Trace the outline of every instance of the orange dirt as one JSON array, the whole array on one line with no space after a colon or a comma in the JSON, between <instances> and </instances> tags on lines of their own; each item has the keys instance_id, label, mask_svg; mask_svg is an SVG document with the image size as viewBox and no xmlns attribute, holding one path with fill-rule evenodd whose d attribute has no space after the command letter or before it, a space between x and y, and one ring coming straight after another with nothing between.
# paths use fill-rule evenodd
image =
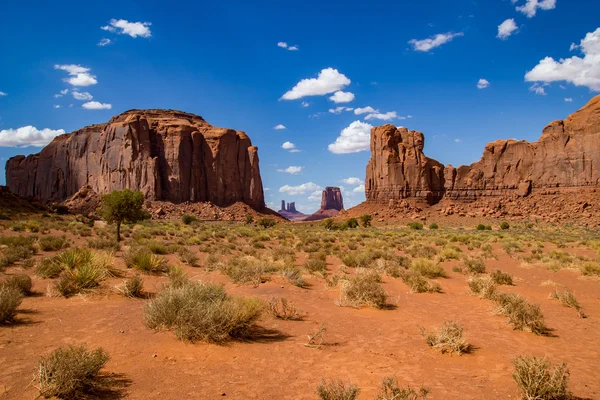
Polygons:
<instances>
[{"instance_id":1,"label":"orange dirt","mask_svg":"<svg viewBox=\"0 0 600 400\"><path fill-rule=\"evenodd\" d=\"M360 399L373 399L382 377L396 375L402 385L431 387L430 399L517 399L520 395L512 378L512 358L524 354L547 356L554 362L567 361L571 370L570 389L578 398L600 398L598 371L600 356L600 282L571 271L551 272L539 266L527 269L520 267L518 262L496 246L493 251L500 258L486 261L488 272L500 268L516 277L516 287L501 286L500 290L518 293L540 305L553 334L547 337L513 330L504 317L492 314L493 302L468 295L465 276L451 271L457 261L443 262L448 278L439 280L443 294L412 294L400 279L383 278L393 310L341 308L334 303L339 289L326 290L324 280L307 275L310 286L305 289L295 287L278 277L256 288L231 284L226 276L205 272L203 268L183 267L192 279L223 282L230 293L259 297L266 300L272 295L285 296L303 311L303 321L282 321L266 316L260 322L265 331L249 342L232 342L226 345L182 343L170 332L155 332L145 327L143 321L144 300L124 298L110 291L67 298L45 296L51 280L34 278L35 297L26 297L21 306L17 322L0 328L0 392L5 399L33 399L38 394L33 379L39 357L61 345L87 343L88 347L102 346L110 355L107 371L122 374L131 382L125 390L127 399L213 399L219 397L234 399L316 399L315 388L322 378L337 378L357 384L362 390ZM419 333L419 326L438 327L447 318L463 323L468 340L475 348L472 354L460 356L443 355L429 348ZM566 286L576 294L588 318L580 319L575 311L547 298L552 288L539 285L549 279ZM322 323L327 325L324 345L319 349L304 347L308 335L315 332ZM144 276L144 290L155 294L166 281L166 277ZM330 256L327 264L335 272L342 262ZM589 249L581 247L567 250L593 257ZM111 279L104 287L118 284L121 279ZM18 267L10 267L6 274L21 272Z\"/></svg>"}]
</instances>

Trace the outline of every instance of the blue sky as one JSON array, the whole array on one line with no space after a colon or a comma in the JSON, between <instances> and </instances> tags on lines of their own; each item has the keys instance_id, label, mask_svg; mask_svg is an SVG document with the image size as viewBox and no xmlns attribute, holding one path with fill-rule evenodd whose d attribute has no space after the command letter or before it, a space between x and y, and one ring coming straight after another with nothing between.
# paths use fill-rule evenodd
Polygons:
<instances>
[{"instance_id":1,"label":"blue sky","mask_svg":"<svg viewBox=\"0 0 600 400\"><path fill-rule=\"evenodd\" d=\"M300 1L140 2L123 1L73 2L5 2L0 17L0 159L41 150L28 144L44 144L61 129L68 132L93 123L105 122L112 116L132 108L171 108L199 114L213 125L246 131L258 148L266 197L268 204L278 210L281 199L295 202L302 212L316 211L321 196L314 194L326 186L343 186L347 208L364 200L360 185L370 153L364 139L370 125L391 124L425 132L425 154L447 164L468 164L479 159L487 141L510 138L537 140L545 124L573 113L600 90L600 2L589 0L514 0L334 1ZM273 129L281 124L287 129Z\"/></svg>"}]
</instances>

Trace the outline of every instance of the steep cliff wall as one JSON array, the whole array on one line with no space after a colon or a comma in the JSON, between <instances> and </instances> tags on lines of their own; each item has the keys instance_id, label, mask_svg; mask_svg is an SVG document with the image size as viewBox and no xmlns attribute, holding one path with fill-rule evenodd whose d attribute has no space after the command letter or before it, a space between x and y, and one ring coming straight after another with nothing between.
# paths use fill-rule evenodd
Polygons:
<instances>
[{"instance_id":1,"label":"steep cliff wall","mask_svg":"<svg viewBox=\"0 0 600 400\"><path fill-rule=\"evenodd\" d=\"M105 193L126 188L142 191L147 199L169 201L174 203L208 201L218 205L226 205L241 201L256 209L264 208L264 195L260 173L257 149L244 132L214 127L197 115L171 110L131 110L114 117L106 124L93 125L74 132L57 137L39 153L34 155L13 157L6 163L6 183L12 192L24 197L31 197L44 201L62 201L74 194L83 186L88 186L97 193Z\"/></svg>"},{"instance_id":2,"label":"steep cliff wall","mask_svg":"<svg viewBox=\"0 0 600 400\"><path fill-rule=\"evenodd\" d=\"M435 204L445 197L450 199L472 201L484 196L526 196L534 189L552 189L600 186L600 96L596 96L583 108L562 121L554 121L545 128L539 142L531 142L511 140L501 140L490 143L486 146L481 160L468 166L453 167L444 165L423 155L424 140L422 133L388 125L373 128L371 134L371 148L372 156L367 167L366 178L366 201L385 202L411 197L423 200L430 204Z\"/></svg>"}]
</instances>

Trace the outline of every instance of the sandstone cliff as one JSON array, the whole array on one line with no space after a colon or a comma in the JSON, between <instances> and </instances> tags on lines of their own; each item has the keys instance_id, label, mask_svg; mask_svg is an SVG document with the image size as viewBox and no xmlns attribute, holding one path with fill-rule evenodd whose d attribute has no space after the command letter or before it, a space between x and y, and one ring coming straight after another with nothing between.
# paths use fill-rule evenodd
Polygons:
<instances>
[{"instance_id":1,"label":"sandstone cliff","mask_svg":"<svg viewBox=\"0 0 600 400\"><path fill-rule=\"evenodd\" d=\"M343 204L343 200L341 190L339 187L327 187L322 193L322 197L321 206L319 210L313 214L309 216L304 219L306 221L311 221L324 219L334 217L338 215L344 208Z\"/></svg>"},{"instance_id":2,"label":"sandstone cliff","mask_svg":"<svg viewBox=\"0 0 600 400\"><path fill-rule=\"evenodd\" d=\"M30 197L44 201L63 201L85 186L100 194L126 188L142 191L147 199L167 201L175 203L208 201L223 206L241 201L256 209L264 209L264 195L260 173L257 149L244 132L214 127L198 116L174 110L130 110L111 119L108 123L89 126L69 134L58 136L38 154L12 157L6 164L6 183L12 192L23 197Z\"/></svg>"},{"instance_id":3,"label":"sandstone cliff","mask_svg":"<svg viewBox=\"0 0 600 400\"><path fill-rule=\"evenodd\" d=\"M534 190L557 190L600 185L600 96L596 96L583 108L562 121L554 121L545 128L539 141L533 142L510 140L501 140L490 143L486 146L481 160L468 166L453 167L444 165L423 155L424 138L422 133L388 125L373 128L371 134L371 159L368 164L366 174L366 199L372 202L393 202L400 199L413 198L435 204L444 198L472 201L484 196L527 196Z\"/></svg>"}]
</instances>

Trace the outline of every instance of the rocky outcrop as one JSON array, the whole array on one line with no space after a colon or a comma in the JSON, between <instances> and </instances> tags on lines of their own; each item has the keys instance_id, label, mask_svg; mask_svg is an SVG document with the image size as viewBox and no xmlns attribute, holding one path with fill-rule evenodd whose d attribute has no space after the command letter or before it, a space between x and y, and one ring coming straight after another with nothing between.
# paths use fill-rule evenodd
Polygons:
<instances>
[{"instance_id":1,"label":"rocky outcrop","mask_svg":"<svg viewBox=\"0 0 600 400\"><path fill-rule=\"evenodd\" d=\"M286 204L285 200L282 200L281 204L281 208L278 212L280 215L289 220L295 221L305 219L306 215L296 210L295 202L290 202Z\"/></svg>"},{"instance_id":2,"label":"rocky outcrop","mask_svg":"<svg viewBox=\"0 0 600 400\"><path fill-rule=\"evenodd\" d=\"M343 199L340 187L326 187L322 194L321 206L319 210L313 214L309 216L304 219L306 221L312 221L324 219L334 217L338 215L344 208L343 203Z\"/></svg>"},{"instance_id":3,"label":"rocky outcrop","mask_svg":"<svg viewBox=\"0 0 600 400\"><path fill-rule=\"evenodd\" d=\"M38 154L12 157L6 164L6 177L7 185L13 193L23 197L29 197L45 201L62 201L77 193L83 186L99 194L127 188L142 191L148 200L161 200L175 203L208 201L221 206L243 202L258 210L264 208L264 197L257 149L244 132L212 126L199 116L174 110L130 110L111 119L108 123L89 126L69 134L58 136Z\"/></svg>"},{"instance_id":4,"label":"rocky outcrop","mask_svg":"<svg viewBox=\"0 0 600 400\"><path fill-rule=\"evenodd\" d=\"M468 166L455 168L450 165L445 167L435 160L425 157L423 153L424 139L421 133L389 125L373 128L371 134L371 146L372 156L367 167L366 182L366 201L388 203L407 198L414 198L434 204L445 198L456 200L473 201L485 196L527 196L537 190L545 190L554 194L561 189L596 186L600 185L600 96L596 96L583 108L562 121L554 121L545 128L538 143L513 140L500 140L490 143L486 146L481 160Z\"/></svg>"},{"instance_id":5,"label":"rocky outcrop","mask_svg":"<svg viewBox=\"0 0 600 400\"><path fill-rule=\"evenodd\" d=\"M344 208L343 204L343 200L340 187L327 187L323 190L322 195L321 205L320 210L335 210L339 211Z\"/></svg>"}]
</instances>

